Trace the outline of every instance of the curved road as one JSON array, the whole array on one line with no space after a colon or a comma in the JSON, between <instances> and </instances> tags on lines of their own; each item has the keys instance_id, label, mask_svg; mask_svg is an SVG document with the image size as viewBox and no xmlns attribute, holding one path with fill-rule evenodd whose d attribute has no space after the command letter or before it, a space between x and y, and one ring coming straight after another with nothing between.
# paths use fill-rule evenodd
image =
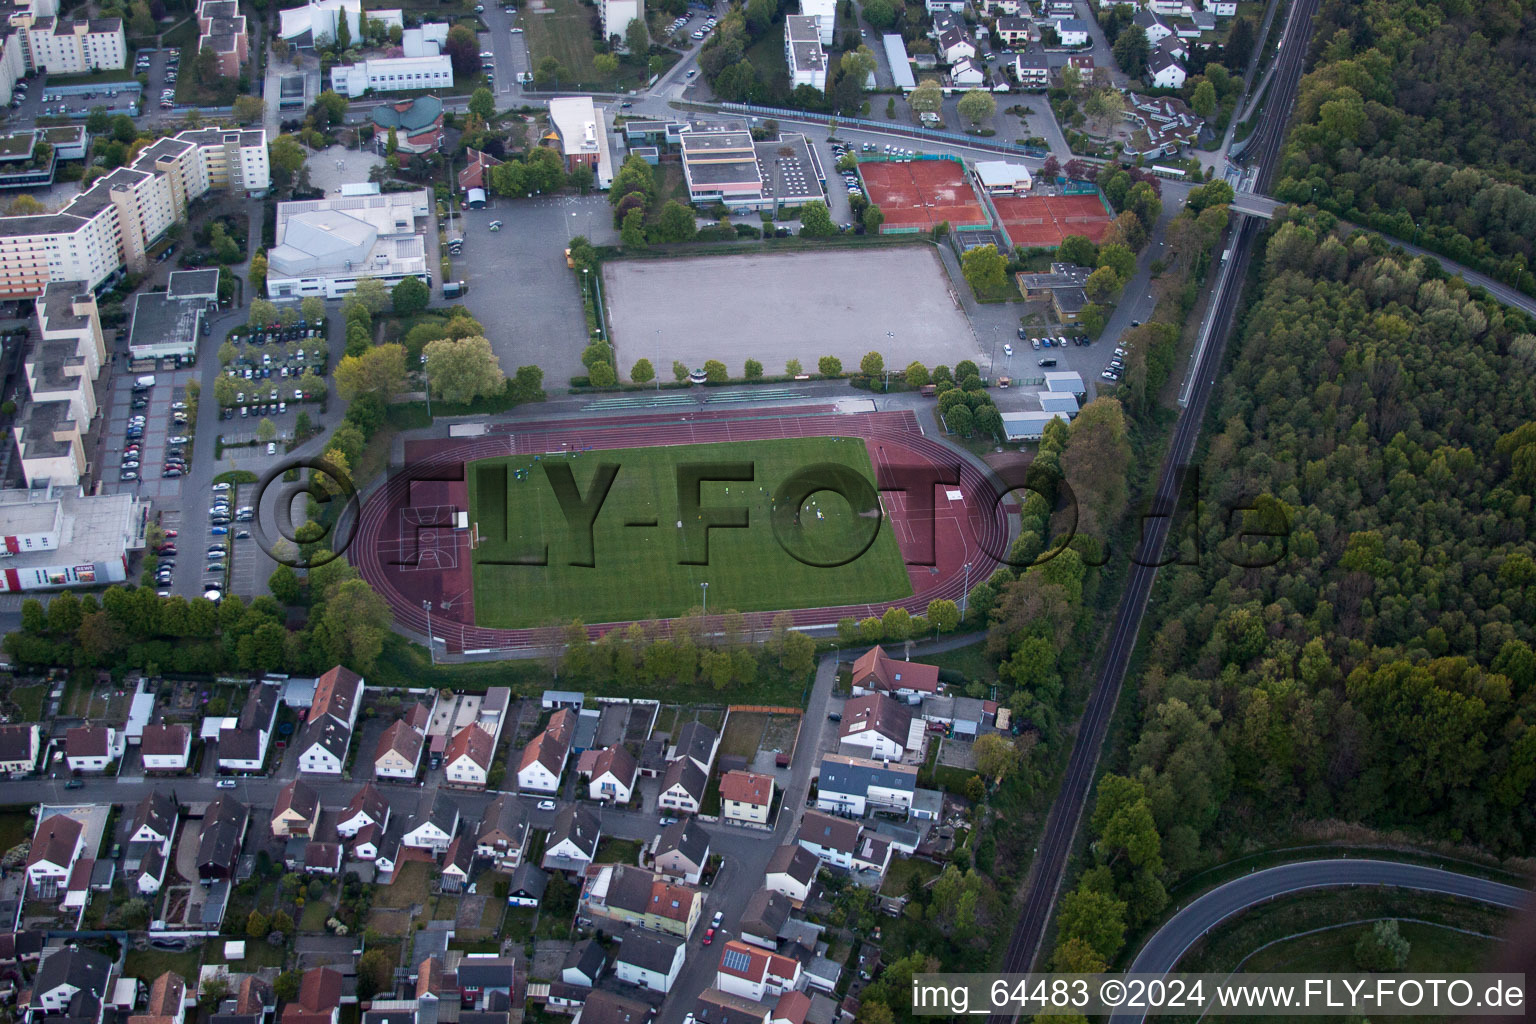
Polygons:
<instances>
[{"instance_id":1,"label":"curved road","mask_svg":"<svg viewBox=\"0 0 1536 1024\"><path fill-rule=\"evenodd\" d=\"M1406 889L1448 895L1512 909L1529 904L1533 892L1506 884L1436 868L1387 861L1330 859L1290 863L1244 875L1205 893L1164 923L1145 943L1128 968L1128 973L1162 974L1172 972L1188 949L1214 926L1257 904L1277 897L1313 889L1365 885ZM1134 1024L1143 1020L1144 1014L1124 1013L1111 1016L1111 1024Z\"/></svg>"}]
</instances>

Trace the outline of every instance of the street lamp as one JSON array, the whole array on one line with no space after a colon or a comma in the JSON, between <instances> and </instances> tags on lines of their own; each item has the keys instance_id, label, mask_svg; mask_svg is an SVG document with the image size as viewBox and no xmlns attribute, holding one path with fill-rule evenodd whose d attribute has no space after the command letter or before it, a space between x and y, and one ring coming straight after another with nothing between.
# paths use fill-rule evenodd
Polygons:
<instances>
[{"instance_id":1,"label":"street lamp","mask_svg":"<svg viewBox=\"0 0 1536 1024\"><path fill-rule=\"evenodd\" d=\"M964 579L961 606L961 611L962 623L967 613L967 608L969 585L968 580L971 567L971 563L967 562L964 565Z\"/></svg>"},{"instance_id":2,"label":"street lamp","mask_svg":"<svg viewBox=\"0 0 1536 1024\"><path fill-rule=\"evenodd\" d=\"M428 600L422 600L422 606L426 612L427 620L427 634L428 644L432 665L436 667L435 652L435 645L433 637L431 621L432 602Z\"/></svg>"},{"instance_id":3,"label":"street lamp","mask_svg":"<svg viewBox=\"0 0 1536 1024\"><path fill-rule=\"evenodd\" d=\"M702 600L702 607L701 618L707 622L707 589L709 585L707 581L701 582Z\"/></svg>"},{"instance_id":4,"label":"street lamp","mask_svg":"<svg viewBox=\"0 0 1536 1024\"><path fill-rule=\"evenodd\" d=\"M656 338L656 347L655 352L656 358L656 362L653 368L653 374L656 384L656 389L659 393L660 387L660 347L661 329L657 328L655 332Z\"/></svg>"}]
</instances>

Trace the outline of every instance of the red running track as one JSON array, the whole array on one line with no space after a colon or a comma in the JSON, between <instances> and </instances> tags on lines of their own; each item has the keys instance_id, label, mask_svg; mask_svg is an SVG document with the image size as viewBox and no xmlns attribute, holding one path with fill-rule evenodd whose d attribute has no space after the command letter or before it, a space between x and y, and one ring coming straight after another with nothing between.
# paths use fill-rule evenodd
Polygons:
<instances>
[{"instance_id":1,"label":"red running track","mask_svg":"<svg viewBox=\"0 0 1536 1024\"><path fill-rule=\"evenodd\" d=\"M426 636L428 624L423 601L433 601L432 634L451 651L502 650L546 646L551 640L548 629L492 629L474 625L469 560L462 533L457 535L458 567L425 572L400 566L402 550L420 550L416 538L402 536L400 510L408 505L412 480L463 476L465 463L497 456L822 436L854 436L863 438L876 464L959 466L962 501L951 504L936 488L934 565L908 565L914 595L896 602L788 610L796 626L834 625L840 618L878 616L895 605L922 615L931 599L962 599L965 564L970 561L972 582L987 579L1007 550L1008 530L1005 507L995 496L995 487L976 464L923 435L912 412L829 414L817 409L806 416L803 410L785 410L786 415L678 418L676 414L638 417L618 428L560 424L470 438L417 441L406 444L407 471L398 471L365 500L348 558L391 608L400 629ZM904 558L913 558L912 536L918 525L908 518L901 491L887 491L881 497ZM758 612L745 616L751 629L767 629L776 612ZM589 625L592 638L628 622Z\"/></svg>"}]
</instances>

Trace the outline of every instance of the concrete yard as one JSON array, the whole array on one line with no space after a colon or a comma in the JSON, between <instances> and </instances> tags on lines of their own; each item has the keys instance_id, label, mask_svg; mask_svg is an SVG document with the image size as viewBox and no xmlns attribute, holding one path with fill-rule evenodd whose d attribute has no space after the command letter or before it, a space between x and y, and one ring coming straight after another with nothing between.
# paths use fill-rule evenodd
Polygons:
<instances>
[{"instance_id":1,"label":"concrete yard","mask_svg":"<svg viewBox=\"0 0 1536 1024\"><path fill-rule=\"evenodd\" d=\"M815 373L819 357L835 354L847 370L855 370L866 351L880 351L888 368L901 369L916 359L929 366L979 358L978 344L939 258L930 246L891 249L761 254L660 260L610 261L603 266L605 295L620 372L625 375L638 358L661 359L657 371L669 381L674 359L698 369L709 359L723 360L733 376L741 376L746 358L759 359L768 375L783 373L787 359L799 359L806 373Z\"/></svg>"}]
</instances>

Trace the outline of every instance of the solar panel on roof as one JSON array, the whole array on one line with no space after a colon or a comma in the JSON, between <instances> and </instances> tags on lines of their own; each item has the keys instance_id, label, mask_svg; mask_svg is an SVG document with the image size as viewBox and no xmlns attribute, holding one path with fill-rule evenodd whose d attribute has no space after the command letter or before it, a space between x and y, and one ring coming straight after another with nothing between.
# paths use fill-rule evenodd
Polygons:
<instances>
[{"instance_id":1,"label":"solar panel on roof","mask_svg":"<svg viewBox=\"0 0 1536 1024\"><path fill-rule=\"evenodd\" d=\"M745 972L749 969L751 958L746 952L738 949L727 949L723 955L722 966L727 969L739 972Z\"/></svg>"}]
</instances>

